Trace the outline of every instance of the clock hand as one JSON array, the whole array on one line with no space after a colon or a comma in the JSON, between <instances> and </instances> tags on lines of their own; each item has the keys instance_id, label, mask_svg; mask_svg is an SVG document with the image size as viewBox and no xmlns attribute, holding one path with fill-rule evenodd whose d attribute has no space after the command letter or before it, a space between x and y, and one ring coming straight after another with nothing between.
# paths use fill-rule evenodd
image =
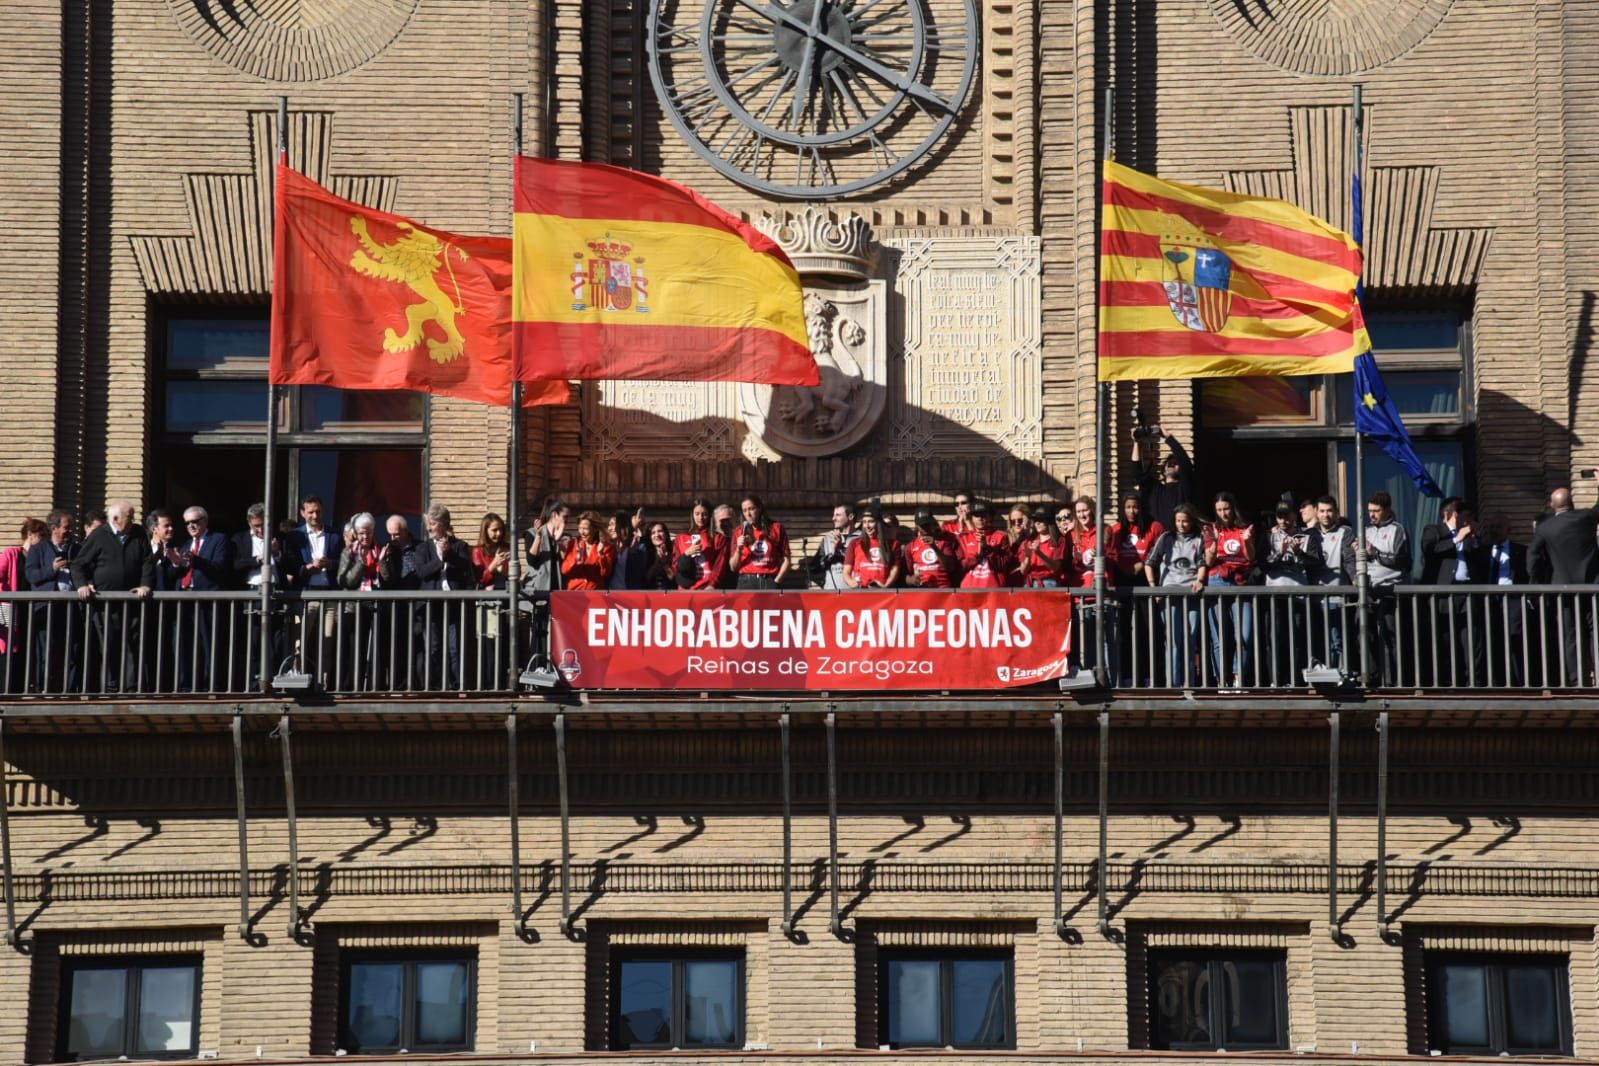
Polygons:
<instances>
[{"instance_id":1,"label":"clock hand","mask_svg":"<svg viewBox=\"0 0 1599 1066\"><path fill-rule=\"evenodd\" d=\"M800 122L811 90L818 28L821 17L825 10L825 0L815 0L812 7L810 26L806 27L807 37L798 74L798 82L791 108L791 120L797 126Z\"/></svg>"},{"instance_id":2,"label":"clock hand","mask_svg":"<svg viewBox=\"0 0 1599 1066\"><path fill-rule=\"evenodd\" d=\"M831 49L848 59L857 66L890 86L919 100L948 112L954 110L950 101L905 75L899 73L855 49L820 32L782 7L770 3L763 5L751 0L737 0L738 3L774 23L781 23L807 36L813 41Z\"/></svg>"}]
</instances>

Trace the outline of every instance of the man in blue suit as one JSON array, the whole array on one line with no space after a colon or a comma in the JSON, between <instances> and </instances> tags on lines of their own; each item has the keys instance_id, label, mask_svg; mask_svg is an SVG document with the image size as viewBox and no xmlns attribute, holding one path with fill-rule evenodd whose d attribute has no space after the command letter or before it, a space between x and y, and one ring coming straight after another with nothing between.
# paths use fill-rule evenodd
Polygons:
<instances>
[{"instance_id":1,"label":"man in blue suit","mask_svg":"<svg viewBox=\"0 0 1599 1066\"><path fill-rule=\"evenodd\" d=\"M79 687L82 617L75 600L61 602L33 604L32 614L36 646L35 687L44 692L73 691ZM63 510L54 510L46 517L51 536L34 546L26 557L24 571L30 591L71 592L74 587L70 568L79 547L72 539L72 514Z\"/></svg>"},{"instance_id":2,"label":"man in blue suit","mask_svg":"<svg viewBox=\"0 0 1599 1066\"><path fill-rule=\"evenodd\" d=\"M325 511L323 501L316 494L307 494L300 502L301 525L286 536L284 559L289 587L303 591L333 591L343 542L342 535L325 527ZM325 631L330 628L338 612L325 610L322 601L301 602L293 629L298 635L297 645L303 670L313 675L321 674L331 634Z\"/></svg>"},{"instance_id":3,"label":"man in blue suit","mask_svg":"<svg viewBox=\"0 0 1599 1066\"><path fill-rule=\"evenodd\" d=\"M211 688L213 679L225 687L229 684L227 664L214 661L213 654L216 647L227 647L225 640L213 645L213 619L217 617L219 635L225 636L228 631L226 620L216 616L212 602L178 604L175 654L180 692ZM175 572L178 589L185 591L210 592L226 590L232 574L232 546L227 537L209 530L209 515L203 507L191 506L183 512L187 537L176 550L171 562Z\"/></svg>"}]
</instances>

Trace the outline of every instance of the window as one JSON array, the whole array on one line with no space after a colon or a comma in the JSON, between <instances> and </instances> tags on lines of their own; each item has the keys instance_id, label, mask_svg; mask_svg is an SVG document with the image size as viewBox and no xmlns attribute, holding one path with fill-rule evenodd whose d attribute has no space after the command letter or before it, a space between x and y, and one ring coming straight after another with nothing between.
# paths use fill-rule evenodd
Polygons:
<instances>
[{"instance_id":1,"label":"window","mask_svg":"<svg viewBox=\"0 0 1599 1066\"><path fill-rule=\"evenodd\" d=\"M1428 954L1427 961L1428 1044L1433 1053L1479 1055L1571 1055L1572 1045L1566 956Z\"/></svg>"},{"instance_id":2,"label":"window","mask_svg":"<svg viewBox=\"0 0 1599 1066\"><path fill-rule=\"evenodd\" d=\"M1353 450L1355 401L1352 374L1278 378L1254 377L1203 379L1196 383L1198 467L1201 495L1224 489L1236 492L1245 513L1269 512L1284 490L1302 499L1331 493L1347 516L1355 511ZM1444 307L1367 311L1366 320L1383 378L1427 468L1447 494L1471 495L1469 461L1475 417L1469 310ZM1401 522L1414 531L1437 520L1437 501L1420 498L1408 476L1377 446L1367 446L1365 452L1364 486L1367 493L1386 487L1394 497Z\"/></svg>"},{"instance_id":3,"label":"window","mask_svg":"<svg viewBox=\"0 0 1599 1066\"><path fill-rule=\"evenodd\" d=\"M612 1050L683 1048L742 1047L744 1042L744 977L742 956L729 954L688 956L650 952L612 955Z\"/></svg>"},{"instance_id":4,"label":"window","mask_svg":"<svg viewBox=\"0 0 1599 1066\"><path fill-rule=\"evenodd\" d=\"M1012 959L1009 953L964 953L955 955L920 952L885 952L880 958L880 1043L896 1048L941 1047L968 1049L1015 1048Z\"/></svg>"},{"instance_id":5,"label":"window","mask_svg":"<svg viewBox=\"0 0 1599 1066\"><path fill-rule=\"evenodd\" d=\"M200 315L173 311L152 316L158 407L150 480L155 501L175 510L195 502L208 506L214 528L224 532L242 529L244 511L262 495L261 478L249 473L264 469L269 328L265 311L212 309ZM321 495L335 524L359 511L406 515L418 529L424 492L427 403L423 394L393 391L353 391L307 386L281 389L276 414L281 452L275 468L274 505L279 517L297 516L293 502L309 492Z\"/></svg>"},{"instance_id":6,"label":"window","mask_svg":"<svg viewBox=\"0 0 1599 1066\"><path fill-rule=\"evenodd\" d=\"M61 1024L58 1058L68 1061L127 1058L190 1058L198 1055L200 960L196 957L168 956L164 957L71 959L63 966Z\"/></svg>"},{"instance_id":7,"label":"window","mask_svg":"<svg viewBox=\"0 0 1599 1066\"><path fill-rule=\"evenodd\" d=\"M353 1053L371 1053L468 1051L474 1049L476 961L473 954L454 952L423 953L363 952L346 954L342 966L339 1049Z\"/></svg>"},{"instance_id":8,"label":"window","mask_svg":"<svg viewBox=\"0 0 1599 1066\"><path fill-rule=\"evenodd\" d=\"M1222 952L1182 950L1149 952L1151 1036L1153 1047L1160 1050L1205 1051L1283 1050L1287 1048L1286 953L1281 951Z\"/></svg>"}]
</instances>

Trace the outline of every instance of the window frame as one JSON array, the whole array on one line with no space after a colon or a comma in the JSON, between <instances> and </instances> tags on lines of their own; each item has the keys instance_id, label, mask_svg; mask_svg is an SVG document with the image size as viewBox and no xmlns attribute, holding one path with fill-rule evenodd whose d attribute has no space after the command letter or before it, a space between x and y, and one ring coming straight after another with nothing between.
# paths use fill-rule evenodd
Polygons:
<instances>
[{"instance_id":1,"label":"window frame","mask_svg":"<svg viewBox=\"0 0 1599 1066\"><path fill-rule=\"evenodd\" d=\"M625 949L612 950L609 959L609 1029L607 1045L609 1051L640 1051L726 1049L742 1050L747 1044L747 1019L746 956L743 948L679 950L670 948ZM735 964L734 994L736 999L734 1041L729 1043L689 1043L684 1040L686 995L685 964L696 962L731 962ZM672 966L672 1005L668 1043L622 1043L622 972L624 963L635 962L670 962Z\"/></svg>"},{"instance_id":2,"label":"window frame","mask_svg":"<svg viewBox=\"0 0 1599 1066\"><path fill-rule=\"evenodd\" d=\"M345 949L340 951L336 1048L350 1054L397 1054L401 1052L436 1054L474 1051L478 1010L478 952L468 948L414 949ZM361 964L399 964L403 966L402 987L401 1043L393 1048L377 1047L348 1048L348 1020L352 967ZM467 966L467 996L465 1026L464 1044L431 1044L419 1046L415 1045L417 964L436 962L462 962Z\"/></svg>"},{"instance_id":3,"label":"window frame","mask_svg":"<svg viewBox=\"0 0 1599 1066\"><path fill-rule=\"evenodd\" d=\"M266 322L270 310L263 304L224 305L200 300L184 302L150 300L146 320L148 394L150 398L145 451L146 485L165 485L168 463L184 449L253 449L264 462L267 430L265 415L250 428L168 430L167 386L168 382L253 381L267 387L267 360L258 369L241 363L206 369L169 369L168 363L174 330L184 324ZM275 411L278 422L273 510L281 517L298 517L298 501L307 491L300 478L303 451L363 452L404 451L417 453L421 472L420 500L430 498L433 397L421 392L421 422L404 428L391 423L376 423L377 428L361 428L363 423L333 423L319 429L305 430L301 386L281 386Z\"/></svg>"},{"instance_id":4,"label":"window frame","mask_svg":"<svg viewBox=\"0 0 1599 1066\"><path fill-rule=\"evenodd\" d=\"M878 1045L896 1050L926 1048L964 1050L1015 1050L1017 1046L1014 949L981 949L959 950L931 949L889 949L878 952ZM958 961L998 961L1004 963L1004 991L1009 1018L1007 1041L1000 1043L956 1043L948 1039L954 1035L954 964ZM892 1002L890 983L890 963L897 961L939 961L939 1043L896 1043L890 1040L891 1027L890 1006Z\"/></svg>"},{"instance_id":5,"label":"window frame","mask_svg":"<svg viewBox=\"0 0 1599 1066\"><path fill-rule=\"evenodd\" d=\"M67 1050L72 1018L71 1010L73 979L79 972L105 970L122 970L124 983L125 1025L121 1058L171 1060L194 1059L199 1053L204 967L203 954L185 952L176 954L68 955L61 959L56 1055L56 1060L63 1062L94 1062L117 1061L118 1055L107 1058L81 1058ZM182 965L191 966L194 972L194 991L191 1020L191 1040L188 1048L174 1051L138 1051L140 982L135 978L147 968L171 968Z\"/></svg>"},{"instance_id":6,"label":"window frame","mask_svg":"<svg viewBox=\"0 0 1599 1066\"><path fill-rule=\"evenodd\" d=\"M1574 1052L1572 1009L1569 979L1570 955L1556 952L1516 952L1446 951L1425 951L1423 963L1426 1004L1426 1033L1428 1054L1533 1057L1573 1056ZM1543 963L1550 966L1555 974L1558 1004L1557 1019L1560 1042L1560 1050L1511 1048L1507 1045L1508 1019L1505 1001L1505 967L1509 964ZM1437 970L1444 964L1481 964L1487 971L1487 1026L1490 1043L1485 1046L1443 1044L1444 998L1435 994L1438 984Z\"/></svg>"},{"instance_id":7,"label":"window frame","mask_svg":"<svg viewBox=\"0 0 1599 1066\"><path fill-rule=\"evenodd\" d=\"M1147 982L1148 1042L1152 1050L1183 1052L1203 1052L1288 1051L1289 1031L1287 988L1287 950L1282 948L1238 949L1213 949L1177 946L1147 950L1145 962ZM1274 973L1274 1008L1276 1019L1276 1040L1272 1043L1236 1042L1226 1039L1227 1020L1223 996L1212 994L1209 1004L1210 1028L1212 1039L1209 1043L1194 1041L1164 1042L1159 1038L1159 1015L1157 1003L1159 976L1163 966L1172 962L1204 963L1212 989L1225 989L1225 982L1220 980L1221 968L1225 963L1242 959L1255 962L1270 958Z\"/></svg>"}]
</instances>

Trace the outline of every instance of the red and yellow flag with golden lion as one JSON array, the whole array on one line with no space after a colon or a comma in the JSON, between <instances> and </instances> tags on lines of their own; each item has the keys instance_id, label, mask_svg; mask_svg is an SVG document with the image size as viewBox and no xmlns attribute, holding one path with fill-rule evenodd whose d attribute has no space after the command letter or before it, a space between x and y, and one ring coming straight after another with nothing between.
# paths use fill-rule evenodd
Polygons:
<instances>
[{"instance_id":1,"label":"red and yellow flag with golden lion","mask_svg":"<svg viewBox=\"0 0 1599 1066\"><path fill-rule=\"evenodd\" d=\"M281 164L277 169L270 381L278 385L320 385L351 389L413 390L508 406L512 390L511 308L512 252L510 239L455 235L339 198L305 176ZM570 395L565 381L532 382L526 390L526 404L564 403Z\"/></svg>"}]
</instances>

